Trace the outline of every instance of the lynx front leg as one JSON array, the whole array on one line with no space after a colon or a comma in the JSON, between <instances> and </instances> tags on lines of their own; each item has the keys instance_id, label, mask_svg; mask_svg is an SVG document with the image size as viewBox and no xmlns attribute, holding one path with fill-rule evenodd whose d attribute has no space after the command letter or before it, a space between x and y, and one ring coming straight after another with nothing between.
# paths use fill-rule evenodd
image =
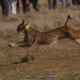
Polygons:
<instances>
[{"instance_id":1,"label":"lynx front leg","mask_svg":"<svg viewBox=\"0 0 80 80\"><path fill-rule=\"evenodd\" d=\"M76 41L79 45L80 43L80 39L76 39Z\"/></svg>"},{"instance_id":2,"label":"lynx front leg","mask_svg":"<svg viewBox=\"0 0 80 80\"><path fill-rule=\"evenodd\" d=\"M17 43L19 44L15 43L10 43L9 46L13 48L23 47L27 47L30 46L26 43Z\"/></svg>"},{"instance_id":3,"label":"lynx front leg","mask_svg":"<svg viewBox=\"0 0 80 80\"><path fill-rule=\"evenodd\" d=\"M19 44L15 43L10 43L9 46L13 48L24 47L28 46L27 45L26 43L17 43Z\"/></svg>"},{"instance_id":4,"label":"lynx front leg","mask_svg":"<svg viewBox=\"0 0 80 80\"><path fill-rule=\"evenodd\" d=\"M33 44L33 42L25 42L17 44L19 48L20 47L31 47Z\"/></svg>"},{"instance_id":5,"label":"lynx front leg","mask_svg":"<svg viewBox=\"0 0 80 80\"><path fill-rule=\"evenodd\" d=\"M29 47L33 45L33 42L24 42L20 43L10 43L9 46L13 48L24 47Z\"/></svg>"},{"instance_id":6,"label":"lynx front leg","mask_svg":"<svg viewBox=\"0 0 80 80\"><path fill-rule=\"evenodd\" d=\"M14 48L18 48L18 45L15 43L9 43L9 45L7 46Z\"/></svg>"}]
</instances>

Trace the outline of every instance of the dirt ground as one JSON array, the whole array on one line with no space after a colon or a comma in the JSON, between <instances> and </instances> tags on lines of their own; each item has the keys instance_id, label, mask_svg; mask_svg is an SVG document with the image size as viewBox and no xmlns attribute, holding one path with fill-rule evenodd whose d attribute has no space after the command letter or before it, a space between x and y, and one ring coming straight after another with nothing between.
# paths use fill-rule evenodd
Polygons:
<instances>
[{"instance_id":1,"label":"dirt ground","mask_svg":"<svg viewBox=\"0 0 80 80\"><path fill-rule=\"evenodd\" d=\"M35 12L31 7L31 12L29 12L25 14L23 14L22 9L21 7L20 13L16 14L17 15L12 15L10 11L9 10L9 14L8 18L3 18L1 14L1 8L0 11L0 80L80 80L80 45L76 43L76 42L72 40L67 38L63 39L61 39L57 41L53 44L45 45L39 45L35 44L31 47L30 48L24 47L26 48L13 49L9 47L8 46L9 43L14 42L19 42L23 40L23 35L25 34L19 34L16 30L16 29L19 23L20 24L23 19L27 20L31 26L32 27L40 31L48 31L56 28L59 27L63 26L66 20L68 15L71 15L71 20L69 24L70 25L71 25L78 28L80 27L80 6L74 6L72 5L68 8L63 8L61 4L59 2L56 9L54 10L48 10L47 2L45 1L46 2L41 1L39 6L40 10L39 12ZM27 55L33 55L35 59L32 61L27 62L23 63L21 63L21 59ZM45 78L40 78L40 76L42 76Z\"/></svg>"}]
</instances>

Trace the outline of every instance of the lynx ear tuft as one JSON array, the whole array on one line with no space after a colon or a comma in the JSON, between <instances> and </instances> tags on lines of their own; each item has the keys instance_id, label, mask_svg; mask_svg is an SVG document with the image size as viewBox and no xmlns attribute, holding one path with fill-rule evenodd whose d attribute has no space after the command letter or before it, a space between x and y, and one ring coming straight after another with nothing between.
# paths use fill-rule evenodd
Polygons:
<instances>
[{"instance_id":1,"label":"lynx ear tuft","mask_svg":"<svg viewBox=\"0 0 80 80\"><path fill-rule=\"evenodd\" d=\"M23 19L22 21L22 25L23 23L24 25L29 23L27 22L29 21L27 21Z\"/></svg>"},{"instance_id":2,"label":"lynx ear tuft","mask_svg":"<svg viewBox=\"0 0 80 80\"><path fill-rule=\"evenodd\" d=\"M23 18L22 23L23 25L25 21L25 20Z\"/></svg>"},{"instance_id":3,"label":"lynx ear tuft","mask_svg":"<svg viewBox=\"0 0 80 80\"><path fill-rule=\"evenodd\" d=\"M68 16L69 20L71 17L69 14Z\"/></svg>"}]
</instances>

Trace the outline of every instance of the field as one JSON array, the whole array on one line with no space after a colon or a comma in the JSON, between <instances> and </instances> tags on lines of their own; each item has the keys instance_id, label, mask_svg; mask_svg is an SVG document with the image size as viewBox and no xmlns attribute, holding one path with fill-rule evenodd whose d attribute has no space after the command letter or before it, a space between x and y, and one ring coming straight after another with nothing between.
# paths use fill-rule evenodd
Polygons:
<instances>
[{"instance_id":1,"label":"field","mask_svg":"<svg viewBox=\"0 0 80 80\"><path fill-rule=\"evenodd\" d=\"M25 14L24 15L21 8L20 13L16 14L17 15L12 15L10 11L9 10L9 14L8 18L3 18L1 14L1 8L0 11L0 80L80 80L80 45L76 43L76 42L72 40L67 38L63 39L61 39L57 41L53 44L45 45L37 45L36 43L31 47L27 48L26 46L25 48L13 49L8 46L9 43L14 42L19 42L23 40L24 34L20 34L16 31L17 25L21 23L23 19L27 20L31 26L32 27L40 31L48 31L54 29L58 27L62 27L64 24L66 20L68 15L71 15L71 19L69 25L71 25L78 28L80 27L80 7L79 5L73 6L75 5L72 5L68 8L63 8L61 4L58 2L57 8L54 10L48 10L47 2L45 1L40 0L40 6L39 4L40 12L35 12L31 6L31 12L29 12ZM32 55L35 59L32 61L22 63L21 60L21 59L27 55ZM36 78L30 77L32 78L26 78L31 76L37 76L37 77L41 76L45 76L45 78ZM53 78L51 77L50 79L50 76L53 76ZM47 77L48 75L48 79Z\"/></svg>"}]
</instances>

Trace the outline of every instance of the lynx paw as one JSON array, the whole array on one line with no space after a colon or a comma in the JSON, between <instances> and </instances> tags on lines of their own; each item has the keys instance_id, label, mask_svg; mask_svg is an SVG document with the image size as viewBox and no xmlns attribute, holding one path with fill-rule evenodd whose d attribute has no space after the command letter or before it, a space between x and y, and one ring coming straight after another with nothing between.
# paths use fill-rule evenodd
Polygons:
<instances>
[{"instance_id":1,"label":"lynx paw","mask_svg":"<svg viewBox=\"0 0 80 80\"><path fill-rule=\"evenodd\" d=\"M9 46L13 48L18 48L18 45L15 43L9 43Z\"/></svg>"},{"instance_id":2,"label":"lynx paw","mask_svg":"<svg viewBox=\"0 0 80 80\"><path fill-rule=\"evenodd\" d=\"M79 45L80 43L80 39L76 39L76 41Z\"/></svg>"}]
</instances>

